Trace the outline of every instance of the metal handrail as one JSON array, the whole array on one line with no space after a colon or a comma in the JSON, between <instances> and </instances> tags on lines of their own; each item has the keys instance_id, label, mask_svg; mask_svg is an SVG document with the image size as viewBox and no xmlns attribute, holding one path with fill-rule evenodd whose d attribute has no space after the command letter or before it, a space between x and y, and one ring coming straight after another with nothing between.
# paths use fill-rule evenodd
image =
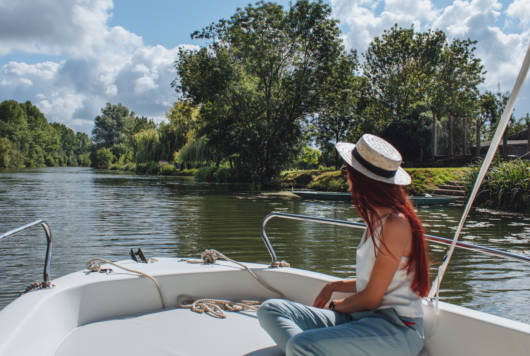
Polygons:
<instances>
[{"instance_id":1,"label":"metal handrail","mask_svg":"<svg viewBox=\"0 0 530 356\"><path fill-rule=\"evenodd\" d=\"M33 222L27 224L15 229L9 231L1 235L0 236L0 241L4 239L36 225L41 225L45 232L47 243L43 274L44 284L50 282L50 280L48 271L50 267L51 262L52 248L52 235L51 230L45 220L40 219Z\"/></svg>"},{"instance_id":2,"label":"metal handrail","mask_svg":"<svg viewBox=\"0 0 530 356\"><path fill-rule=\"evenodd\" d=\"M317 217L312 216L278 212L272 212L263 219L262 228L262 238L269 253L272 259L272 265L274 265L278 262L276 254L270 242L266 232L266 226L269 221L274 218L281 218L290 220L307 221L338 226L353 228L365 229L366 225L363 223L353 222L342 220ZM494 256L507 258L530 263L530 256L525 256L474 244L470 244L461 242L457 242L456 246L468 250L475 251ZM451 245L452 241L451 239L426 234L425 237L429 241L445 245Z\"/></svg>"}]
</instances>

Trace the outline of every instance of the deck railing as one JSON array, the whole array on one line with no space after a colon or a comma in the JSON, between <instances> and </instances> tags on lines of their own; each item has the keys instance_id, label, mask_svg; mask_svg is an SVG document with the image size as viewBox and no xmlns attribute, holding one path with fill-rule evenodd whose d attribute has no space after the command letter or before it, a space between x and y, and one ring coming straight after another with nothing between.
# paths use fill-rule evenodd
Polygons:
<instances>
[{"instance_id":1,"label":"deck railing","mask_svg":"<svg viewBox=\"0 0 530 356\"><path fill-rule=\"evenodd\" d=\"M45 258L43 274L44 283L49 283L50 281L49 274L49 270L51 262L52 248L52 234L50 229L45 220L40 219L33 222L27 224L18 228L11 230L1 235L0 236L0 241L32 227L37 225L41 225L44 230L47 241L46 253Z\"/></svg>"},{"instance_id":2,"label":"deck railing","mask_svg":"<svg viewBox=\"0 0 530 356\"><path fill-rule=\"evenodd\" d=\"M269 221L274 218L279 218L291 220L306 221L318 223L352 228L365 229L366 225L363 223L353 222L342 220L317 217L305 215L277 212L272 212L263 219L262 228L262 238L271 257L273 266L278 262L277 256L269 240L266 230L266 226ZM512 253L475 244L470 244L461 242L457 242L456 246L468 250L499 257L507 258L519 261L530 263L530 256L526 256ZM432 242L445 245L451 245L452 241L451 239L426 234L426 239Z\"/></svg>"}]
</instances>

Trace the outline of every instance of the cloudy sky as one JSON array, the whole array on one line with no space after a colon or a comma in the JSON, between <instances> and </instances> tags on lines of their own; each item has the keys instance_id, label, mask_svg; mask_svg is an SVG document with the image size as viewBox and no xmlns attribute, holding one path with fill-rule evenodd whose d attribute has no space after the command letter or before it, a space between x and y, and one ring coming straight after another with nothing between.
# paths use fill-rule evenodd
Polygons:
<instances>
[{"instance_id":1,"label":"cloudy sky","mask_svg":"<svg viewBox=\"0 0 530 356\"><path fill-rule=\"evenodd\" d=\"M191 32L219 19L229 17L237 7L243 7L250 1L232 0L17 0L0 0L0 99L30 100L41 109L49 120L61 122L77 131L91 132L95 118L106 103L122 103L138 114L161 120L177 96L169 84L177 76L173 66L179 46L198 46L189 37ZM396 23L405 28L413 24L416 30L441 29L451 38L469 38L478 40L477 55L482 59L487 71L484 89L507 91L511 89L530 39L530 0L330 0L334 17L340 20L345 46L363 52L371 40ZM517 105L516 115L521 116L530 111L530 84L526 83ZM289 0L275 1L287 7Z\"/></svg>"}]
</instances>

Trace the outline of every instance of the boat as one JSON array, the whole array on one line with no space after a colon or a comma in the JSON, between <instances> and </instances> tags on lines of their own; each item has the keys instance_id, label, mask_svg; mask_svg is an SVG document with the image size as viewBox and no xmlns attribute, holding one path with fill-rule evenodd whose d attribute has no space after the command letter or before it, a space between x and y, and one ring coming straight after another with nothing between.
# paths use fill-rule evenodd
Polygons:
<instances>
[{"instance_id":1,"label":"boat","mask_svg":"<svg viewBox=\"0 0 530 356\"><path fill-rule=\"evenodd\" d=\"M302 190L293 190L292 193L298 196L303 199L323 200L342 201L351 201L351 197L350 193L346 192L328 192L324 191ZM424 205L446 205L452 203L454 203L460 198L455 196L435 196L428 195L424 196L411 196L409 197L412 202L415 206Z\"/></svg>"},{"instance_id":2,"label":"boat","mask_svg":"<svg viewBox=\"0 0 530 356\"><path fill-rule=\"evenodd\" d=\"M208 259L206 254L202 260L186 258L146 258L141 251L130 253L133 259L114 262L98 259L93 260L87 269L75 272L51 281L49 277L52 246L51 230L45 221L39 220L0 235L0 241L35 226L42 226L46 234L47 244L43 281L30 286L29 291L12 302L0 312L0 356L13 356L40 355L44 356L143 355L247 355L262 356L283 354L259 325L253 308L216 317L192 311L183 300L198 301L205 298L223 301L263 300L282 297L310 305L325 283L336 280L334 276L293 268L279 261L266 233L266 225L273 218L306 221L364 229L364 225L360 223L279 212L272 212L264 218L262 225L262 238L271 258L271 264L243 263L231 260L217 251L217 256L226 260ZM425 346L420 355L526 355L530 347L530 325L455 305L426 299L423 304L425 315ZM458 247L529 263L530 257L459 242ZM430 241L449 245L451 240L427 235Z\"/></svg>"},{"instance_id":3,"label":"boat","mask_svg":"<svg viewBox=\"0 0 530 356\"><path fill-rule=\"evenodd\" d=\"M131 250L131 260L113 262L98 258L89 261L87 269L69 274L52 281L49 276L53 240L50 228L44 220L38 220L0 235L0 242L35 226L43 226L47 241L43 277L43 281L29 286L28 291L0 311L0 356L62 356L125 355L129 356L202 355L251 355L256 356L281 355L280 351L259 325L254 312L255 304L246 300L262 301L274 297L283 297L309 305L325 284L338 278L316 272L292 268L278 259L266 233L266 225L273 218L304 221L365 229L363 224L353 222L292 214L273 212L265 217L262 224L261 237L271 257L271 265L236 262L216 251L205 251L201 263L189 258L146 258L142 252ZM426 235L429 241L449 245L448 252L443 259L429 296L423 300L425 335L425 344L420 356L498 355L517 356L528 355L530 348L530 324L520 322L440 301L438 297L442 279L456 247L530 263L530 257L457 241L465 220L505 129L530 65L530 45L521 69L489 149L452 240ZM242 311L220 314L219 303L229 309ZM217 261L216 257L222 257L226 261Z\"/></svg>"}]
</instances>

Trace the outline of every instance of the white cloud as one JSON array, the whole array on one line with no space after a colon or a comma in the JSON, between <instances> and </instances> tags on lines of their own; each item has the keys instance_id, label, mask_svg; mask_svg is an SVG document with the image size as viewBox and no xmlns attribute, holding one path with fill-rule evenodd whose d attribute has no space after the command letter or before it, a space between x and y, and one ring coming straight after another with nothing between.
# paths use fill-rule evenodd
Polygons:
<instances>
[{"instance_id":1,"label":"white cloud","mask_svg":"<svg viewBox=\"0 0 530 356\"><path fill-rule=\"evenodd\" d=\"M530 1L526 0L516 0L508 6L506 13L510 18L516 19L520 21L521 26L526 26L526 27L530 25Z\"/></svg>"},{"instance_id":2,"label":"white cloud","mask_svg":"<svg viewBox=\"0 0 530 356\"><path fill-rule=\"evenodd\" d=\"M57 62L49 61L32 64L11 61L0 68L0 98L23 101L30 100L40 108L50 121L59 121L76 130L91 131L94 119L106 102L122 103L141 115L156 118L160 121L176 97L170 84L176 75L173 65L178 52L176 48L168 49L162 46L145 46L141 37L119 26L110 27L108 23L113 5L111 0L58 0L14 1L0 0L0 56L9 54L15 51L59 56L66 59Z\"/></svg>"},{"instance_id":3,"label":"white cloud","mask_svg":"<svg viewBox=\"0 0 530 356\"><path fill-rule=\"evenodd\" d=\"M511 90L530 40L530 0L515 0L505 9L498 0L457 0L444 7L436 7L436 2L427 0L331 0L334 16L347 26L347 30L343 37L346 46L364 52L373 38L380 35L396 23L402 27L410 27L412 24L417 31L424 31L431 28L443 30L448 36L450 40L456 38L478 40L476 55L481 58L487 72L483 89L496 91L499 84L502 91ZM523 98L530 98L530 84L526 84L518 102L518 116L530 111L530 102ZM503 15L513 22L516 20L521 25L519 30L510 32L500 23Z\"/></svg>"},{"instance_id":4,"label":"white cloud","mask_svg":"<svg viewBox=\"0 0 530 356\"><path fill-rule=\"evenodd\" d=\"M141 37L119 26L110 27L108 23L113 9L112 0L0 0L0 57L19 52L58 56L60 60L30 64L12 61L0 67L0 99L30 100L40 108L50 120L61 122L77 130L91 131L94 119L106 102L122 103L137 113L160 121L175 99L175 93L169 85L176 75L173 65L177 55L177 48L168 49L160 45L146 47ZM403 27L414 25L417 30L432 28L442 29L452 38L470 38L478 40L477 53L487 68L485 87L495 91L499 82L502 90L510 89L529 41L530 2L526 0L515 0L504 9L497 0L457 0L445 7L437 7L435 0L331 0L333 14L347 29L343 36L346 46L363 52L373 38L396 23ZM502 17L518 26L519 30L510 32L498 24ZM527 85L522 97L530 98L530 90ZM190 50L197 46L182 45ZM530 108L519 104L527 112Z\"/></svg>"}]
</instances>

